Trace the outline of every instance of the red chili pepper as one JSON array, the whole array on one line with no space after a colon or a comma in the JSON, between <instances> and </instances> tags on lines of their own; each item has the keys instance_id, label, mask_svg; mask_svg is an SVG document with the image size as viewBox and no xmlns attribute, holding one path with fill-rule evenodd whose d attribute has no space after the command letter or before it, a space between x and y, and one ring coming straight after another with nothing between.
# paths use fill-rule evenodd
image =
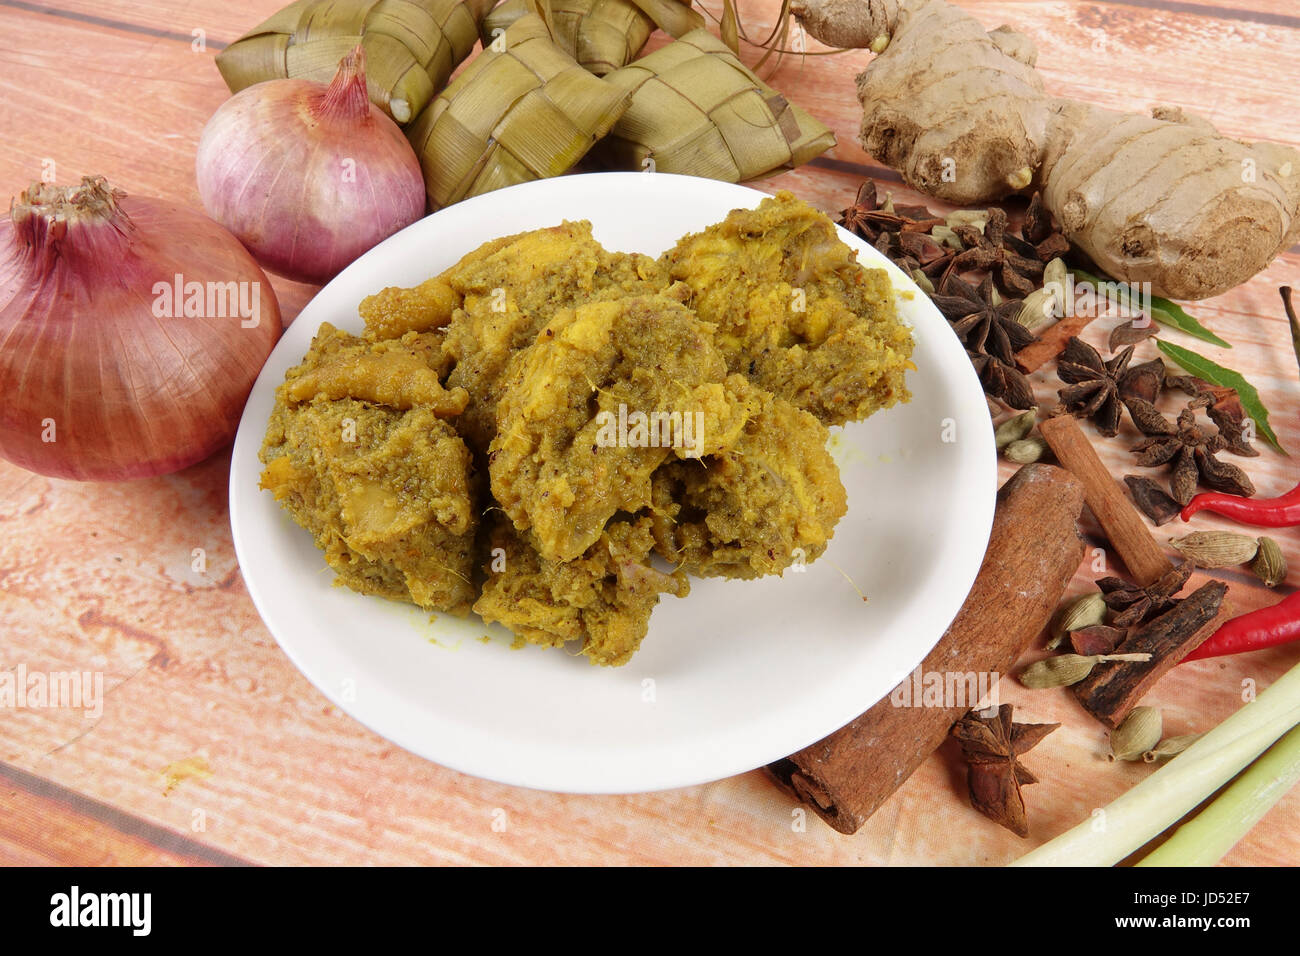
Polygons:
<instances>
[{"instance_id":1,"label":"red chili pepper","mask_svg":"<svg viewBox=\"0 0 1300 956\"><path fill-rule=\"evenodd\" d=\"M1258 609L1225 622L1212 636L1183 659L1189 661L1262 649L1300 640L1300 590L1274 605Z\"/></svg>"},{"instance_id":2,"label":"red chili pepper","mask_svg":"<svg viewBox=\"0 0 1300 956\"><path fill-rule=\"evenodd\" d=\"M1203 510L1235 519L1241 523L1263 527L1288 527L1300 524L1300 484L1293 489L1278 497L1269 499L1253 499L1222 493L1203 493L1195 495L1180 513L1184 523L1197 513Z\"/></svg>"}]
</instances>

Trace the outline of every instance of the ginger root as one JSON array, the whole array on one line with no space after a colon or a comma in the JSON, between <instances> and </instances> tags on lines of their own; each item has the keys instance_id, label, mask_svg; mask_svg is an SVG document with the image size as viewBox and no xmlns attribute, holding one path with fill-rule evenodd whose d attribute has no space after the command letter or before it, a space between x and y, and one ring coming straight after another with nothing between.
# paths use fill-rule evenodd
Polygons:
<instances>
[{"instance_id":1,"label":"ginger root","mask_svg":"<svg viewBox=\"0 0 1300 956\"><path fill-rule=\"evenodd\" d=\"M871 48L880 53L856 79L864 111L860 140L868 153L901 172L906 182L927 194L962 206L986 203L1038 190L1070 240L1111 277L1132 283L1149 282L1155 295L1194 300L1216 295L1251 278L1300 236L1300 152L1273 143L1246 143L1221 136L1208 121L1175 108L1157 107L1150 116L1115 111L1047 94L1033 65L1037 55L1031 41L1005 26L988 32L971 16L943 0L793 0L791 9L811 35L829 45Z\"/></svg>"}]
</instances>

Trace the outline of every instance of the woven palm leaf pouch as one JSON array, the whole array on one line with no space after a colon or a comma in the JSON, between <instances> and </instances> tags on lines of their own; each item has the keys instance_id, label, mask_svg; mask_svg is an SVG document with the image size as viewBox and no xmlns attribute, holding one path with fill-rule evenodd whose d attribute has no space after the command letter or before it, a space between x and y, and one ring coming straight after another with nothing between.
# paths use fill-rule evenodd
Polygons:
<instances>
[{"instance_id":1,"label":"woven palm leaf pouch","mask_svg":"<svg viewBox=\"0 0 1300 956\"><path fill-rule=\"evenodd\" d=\"M481 21L496 0L298 0L273 15L225 49L215 58L218 68L232 93L269 79L298 78L329 83L341 59L359 43L365 48L368 94L373 102L399 123L407 123L424 108L476 45Z\"/></svg>"},{"instance_id":2,"label":"woven palm leaf pouch","mask_svg":"<svg viewBox=\"0 0 1300 956\"><path fill-rule=\"evenodd\" d=\"M551 0L550 11L555 43L589 72L602 76L626 65L636 57L656 27L675 37L704 26L704 18L686 3L675 0ZM488 14L480 28L485 48L513 22L531 11L530 0L506 0Z\"/></svg>"},{"instance_id":3,"label":"woven palm leaf pouch","mask_svg":"<svg viewBox=\"0 0 1300 956\"><path fill-rule=\"evenodd\" d=\"M717 37L699 28L651 54L607 76L607 81L631 94L631 104L592 157L613 168L677 173L737 182L763 177L802 165L836 144L831 130L762 82Z\"/></svg>"},{"instance_id":4,"label":"woven palm leaf pouch","mask_svg":"<svg viewBox=\"0 0 1300 956\"><path fill-rule=\"evenodd\" d=\"M478 55L408 128L407 133L422 166L431 206L435 210L468 197L523 182L561 175L575 165L624 113L632 93L586 71L554 43L545 22L533 13L516 20L501 37Z\"/></svg>"}]
</instances>

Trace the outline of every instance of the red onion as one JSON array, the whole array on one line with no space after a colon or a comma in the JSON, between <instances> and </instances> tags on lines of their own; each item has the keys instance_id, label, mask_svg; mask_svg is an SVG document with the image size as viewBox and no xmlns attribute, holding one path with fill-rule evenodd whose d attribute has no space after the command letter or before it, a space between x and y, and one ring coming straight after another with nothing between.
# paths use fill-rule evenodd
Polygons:
<instances>
[{"instance_id":1,"label":"red onion","mask_svg":"<svg viewBox=\"0 0 1300 956\"><path fill-rule=\"evenodd\" d=\"M0 456L29 470L60 478L114 480L166 474L204 459L232 439L250 389L281 331L279 307L265 274L234 236L200 213L163 200L129 197L97 177L86 177L78 188L35 184L11 206L10 221L0 222L0 427Z\"/></svg>"},{"instance_id":2,"label":"red onion","mask_svg":"<svg viewBox=\"0 0 1300 956\"><path fill-rule=\"evenodd\" d=\"M200 196L209 214L232 231L267 269L301 281L324 283L365 251L424 215L426 196L419 160L399 127L370 102L366 90L363 47L358 46L344 58L330 86L299 79L271 80L246 88L224 103L208 122L199 143L196 168Z\"/></svg>"}]
</instances>

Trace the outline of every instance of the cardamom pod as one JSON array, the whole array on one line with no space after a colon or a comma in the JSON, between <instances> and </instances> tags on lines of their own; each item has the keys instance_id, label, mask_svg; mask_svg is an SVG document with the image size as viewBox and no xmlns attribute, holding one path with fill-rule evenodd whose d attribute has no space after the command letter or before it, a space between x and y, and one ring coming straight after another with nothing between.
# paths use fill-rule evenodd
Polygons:
<instances>
[{"instance_id":1,"label":"cardamom pod","mask_svg":"<svg viewBox=\"0 0 1300 956\"><path fill-rule=\"evenodd\" d=\"M1006 420L995 428L995 447L1000 451L1012 442L1025 438L1032 430L1036 421L1037 409L1030 409Z\"/></svg>"},{"instance_id":2,"label":"cardamom pod","mask_svg":"<svg viewBox=\"0 0 1300 956\"><path fill-rule=\"evenodd\" d=\"M1162 714L1157 708L1148 706L1139 706L1134 708L1112 733L1110 739L1111 749L1110 760L1136 761L1159 744L1162 734Z\"/></svg>"},{"instance_id":3,"label":"cardamom pod","mask_svg":"<svg viewBox=\"0 0 1300 956\"><path fill-rule=\"evenodd\" d=\"M1004 457L1009 461L1019 464L1028 464L1038 461L1048 449L1048 443L1039 436L1032 436L1011 442L1003 450Z\"/></svg>"},{"instance_id":4,"label":"cardamom pod","mask_svg":"<svg viewBox=\"0 0 1300 956\"><path fill-rule=\"evenodd\" d=\"M959 252L964 250L964 244L960 238L949 225L937 225L931 231L931 237L942 245Z\"/></svg>"},{"instance_id":5,"label":"cardamom pod","mask_svg":"<svg viewBox=\"0 0 1300 956\"><path fill-rule=\"evenodd\" d=\"M1039 327L1054 321L1060 317L1059 297L1053 288L1043 287L1032 292L1023 299L1022 306L1016 320L1019 324L1032 331L1036 331Z\"/></svg>"},{"instance_id":6,"label":"cardamom pod","mask_svg":"<svg viewBox=\"0 0 1300 956\"><path fill-rule=\"evenodd\" d=\"M1163 758L1174 756L1182 752L1203 735L1203 733L1196 733L1171 737L1160 741L1156 746L1142 754L1143 762L1153 763Z\"/></svg>"},{"instance_id":7,"label":"cardamom pod","mask_svg":"<svg viewBox=\"0 0 1300 956\"><path fill-rule=\"evenodd\" d=\"M1199 567L1209 569L1230 567L1245 564L1253 560L1259 549L1258 541L1246 535L1225 531L1204 531L1192 533L1182 537L1170 539L1169 543Z\"/></svg>"},{"instance_id":8,"label":"cardamom pod","mask_svg":"<svg viewBox=\"0 0 1300 956\"><path fill-rule=\"evenodd\" d=\"M1263 536L1258 539L1258 552L1250 568L1268 588L1275 587L1286 579L1288 571L1286 559L1277 542L1269 537Z\"/></svg>"},{"instance_id":9,"label":"cardamom pod","mask_svg":"<svg viewBox=\"0 0 1300 956\"><path fill-rule=\"evenodd\" d=\"M1105 623L1107 608L1102 593L1094 591L1081 596L1061 610L1053 624L1051 637L1047 645L1047 649L1054 649L1061 644L1070 632Z\"/></svg>"},{"instance_id":10,"label":"cardamom pod","mask_svg":"<svg viewBox=\"0 0 1300 956\"><path fill-rule=\"evenodd\" d=\"M1043 277L1045 288L1050 288L1060 293L1063 299L1069 275L1069 270L1062 258L1058 257L1053 259L1045 266Z\"/></svg>"},{"instance_id":11,"label":"cardamom pod","mask_svg":"<svg viewBox=\"0 0 1300 956\"><path fill-rule=\"evenodd\" d=\"M932 282L929 276L919 269L916 269L911 271L911 277L916 284L920 288L928 295L933 295L936 291Z\"/></svg>"},{"instance_id":12,"label":"cardamom pod","mask_svg":"<svg viewBox=\"0 0 1300 956\"><path fill-rule=\"evenodd\" d=\"M949 214L946 218L947 227L952 228L963 226L972 226L983 233L990 217L987 210L969 209L958 209Z\"/></svg>"},{"instance_id":13,"label":"cardamom pod","mask_svg":"<svg viewBox=\"0 0 1300 956\"><path fill-rule=\"evenodd\" d=\"M1073 685L1087 678L1097 663L1119 661L1145 662L1151 659L1150 653L1133 653L1086 656L1068 653L1046 658L1030 665L1021 672L1019 679L1024 686L1031 689L1040 689Z\"/></svg>"}]
</instances>

